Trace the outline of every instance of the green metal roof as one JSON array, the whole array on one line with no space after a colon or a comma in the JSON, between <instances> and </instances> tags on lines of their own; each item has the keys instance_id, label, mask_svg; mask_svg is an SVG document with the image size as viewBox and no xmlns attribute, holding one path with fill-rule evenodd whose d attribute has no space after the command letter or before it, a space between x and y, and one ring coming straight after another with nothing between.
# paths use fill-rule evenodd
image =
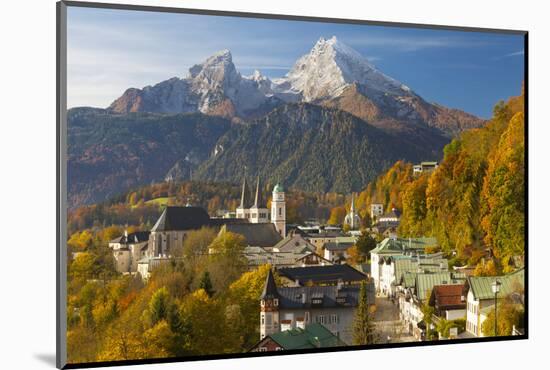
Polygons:
<instances>
[{"instance_id":1,"label":"green metal roof","mask_svg":"<svg viewBox=\"0 0 550 370\"><path fill-rule=\"evenodd\" d=\"M455 275L450 272L440 272L436 273L420 273L416 275L416 295L418 299L423 301L429 298L432 290L435 285L447 285L462 284L464 283L464 279L457 278Z\"/></svg>"},{"instance_id":2,"label":"green metal roof","mask_svg":"<svg viewBox=\"0 0 550 370\"><path fill-rule=\"evenodd\" d=\"M401 284L406 288L414 288L416 283L416 273L412 272L405 272L402 277L402 279Z\"/></svg>"},{"instance_id":3,"label":"green metal roof","mask_svg":"<svg viewBox=\"0 0 550 370\"><path fill-rule=\"evenodd\" d=\"M280 184L276 184L273 190L273 192L284 192L284 187Z\"/></svg>"},{"instance_id":4,"label":"green metal roof","mask_svg":"<svg viewBox=\"0 0 550 370\"><path fill-rule=\"evenodd\" d=\"M522 268L510 274L502 276L484 277L469 277L468 280L469 286L476 300L490 299L494 298L494 294L492 291L492 284L496 279L502 284L500 289L499 296L504 297L512 293L524 289L525 280L524 269Z\"/></svg>"},{"instance_id":5,"label":"green metal roof","mask_svg":"<svg viewBox=\"0 0 550 370\"><path fill-rule=\"evenodd\" d=\"M334 242L339 243L354 243L356 242L358 238L354 236L340 236L333 238Z\"/></svg>"},{"instance_id":6,"label":"green metal roof","mask_svg":"<svg viewBox=\"0 0 550 370\"><path fill-rule=\"evenodd\" d=\"M305 325L305 329L296 328L281 332L275 333L270 335L270 338L279 344L285 350L297 349L320 348L336 347L340 346L344 346L348 345L331 332L321 324L316 323L314 324Z\"/></svg>"},{"instance_id":7,"label":"green metal roof","mask_svg":"<svg viewBox=\"0 0 550 370\"><path fill-rule=\"evenodd\" d=\"M395 277L397 282L401 281L402 276L406 272L414 272L417 268L417 264L413 262L414 261L410 258L406 258L408 259L397 259L395 262Z\"/></svg>"},{"instance_id":8,"label":"green metal roof","mask_svg":"<svg viewBox=\"0 0 550 370\"><path fill-rule=\"evenodd\" d=\"M377 245L377 247L371 251L371 253L386 254L399 254L405 251L424 251L427 247L431 246L435 246L438 244L436 238L430 237L424 237L422 238L395 238L397 239L387 238L385 239Z\"/></svg>"}]
</instances>

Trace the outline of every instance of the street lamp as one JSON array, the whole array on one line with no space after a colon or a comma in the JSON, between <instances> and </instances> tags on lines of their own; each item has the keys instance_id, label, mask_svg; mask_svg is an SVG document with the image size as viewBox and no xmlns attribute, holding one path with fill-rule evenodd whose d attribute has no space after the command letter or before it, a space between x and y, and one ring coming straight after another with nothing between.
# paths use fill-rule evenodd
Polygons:
<instances>
[{"instance_id":1,"label":"street lamp","mask_svg":"<svg viewBox=\"0 0 550 370\"><path fill-rule=\"evenodd\" d=\"M497 280L495 280L492 284L492 291L494 294L495 309L494 328L495 336L497 336L497 297L500 290L501 284L502 283Z\"/></svg>"}]
</instances>

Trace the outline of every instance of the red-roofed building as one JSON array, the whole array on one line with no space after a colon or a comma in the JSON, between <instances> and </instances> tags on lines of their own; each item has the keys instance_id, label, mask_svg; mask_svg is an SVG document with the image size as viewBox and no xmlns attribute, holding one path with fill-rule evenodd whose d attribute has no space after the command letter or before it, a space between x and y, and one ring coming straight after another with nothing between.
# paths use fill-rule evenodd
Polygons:
<instances>
[{"instance_id":1,"label":"red-roofed building","mask_svg":"<svg viewBox=\"0 0 550 370\"><path fill-rule=\"evenodd\" d=\"M438 285L434 286L429 300L429 305L434 307L436 315L447 320L452 320L466 317L466 302L467 294L464 284L454 284L452 285Z\"/></svg>"}]
</instances>

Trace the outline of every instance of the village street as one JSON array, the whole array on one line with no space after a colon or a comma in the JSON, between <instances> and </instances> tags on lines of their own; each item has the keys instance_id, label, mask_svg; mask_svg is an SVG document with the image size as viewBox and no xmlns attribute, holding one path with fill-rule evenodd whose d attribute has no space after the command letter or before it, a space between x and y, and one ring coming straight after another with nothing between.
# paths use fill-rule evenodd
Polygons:
<instances>
[{"instance_id":1,"label":"village street","mask_svg":"<svg viewBox=\"0 0 550 370\"><path fill-rule=\"evenodd\" d=\"M399 313L398 306L386 297L384 296L376 296L376 311L374 316L376 332L380 343L393 342L411 342L415 340L413 336L407 333L402 323L399 319Z\"/></svg>"}]
</instances>

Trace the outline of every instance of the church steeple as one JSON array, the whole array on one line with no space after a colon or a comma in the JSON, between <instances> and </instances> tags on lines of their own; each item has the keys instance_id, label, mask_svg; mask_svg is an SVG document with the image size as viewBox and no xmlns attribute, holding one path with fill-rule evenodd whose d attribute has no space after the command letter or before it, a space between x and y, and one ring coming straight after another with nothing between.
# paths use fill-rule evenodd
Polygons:
<instances>
[{"instance_id":1,"label":"church steeple","mask_svg":"<svg viewBox=\"0 0 550 370\"><path fill-rule=\"evenodd\" d=\"M258 175L257 180L256 186L255 201L253 207L254 208L264 208L263 206L262 193L260 189L260 180Z\"/></svg>"},{"instance_id":2,"label":"church steeple","mask_svg":"<svg viewBox=\"0 0 550 370\"><path fill-rule=\"evenodd\" d=\"M240 208L248 208L250 204L249 199L249 192L246 179L246 174L243 180L242 191L241 197Z\"/></svg>"},{"instance_id":3,"label":"church steeple","mask_svg":"<svg viewBox=\"0 0 550 370\"><path fill-rule=\"evenodd\" d=\"M260 297L260 299L266 300L267 299L271 299L278 298L279 296L277 289L277 288L273 274L271 269L270 269L266 278L266 282L265 282L263 291Z\"/></svg>"},{"instance_id":4,"label":"church steeple","mask_svg":"<svg viewBox=\"0 0 550 370\"><path fill-rule=\"evenodd\" d=\"M271 269L269 269L263 291L260 297L260 338L262 339L269 335L280 331L279 320L279 294L277 290L277 286Z\"/></svg>"},{"instance_id":5,"label":"church steeple","mask_svg":"<svg viewBox=\"0 0 550 370\"><path fill-rule=\"evenodd\" d=\"M349 213L345 216L344 223L345 224L349 226L351 230L355 230L359 228L361 223L361 220L358 214L356 213L355 208L355 202L354 193L352 193L351 198L351 203Z\"/></svg>"}]
</instances>

